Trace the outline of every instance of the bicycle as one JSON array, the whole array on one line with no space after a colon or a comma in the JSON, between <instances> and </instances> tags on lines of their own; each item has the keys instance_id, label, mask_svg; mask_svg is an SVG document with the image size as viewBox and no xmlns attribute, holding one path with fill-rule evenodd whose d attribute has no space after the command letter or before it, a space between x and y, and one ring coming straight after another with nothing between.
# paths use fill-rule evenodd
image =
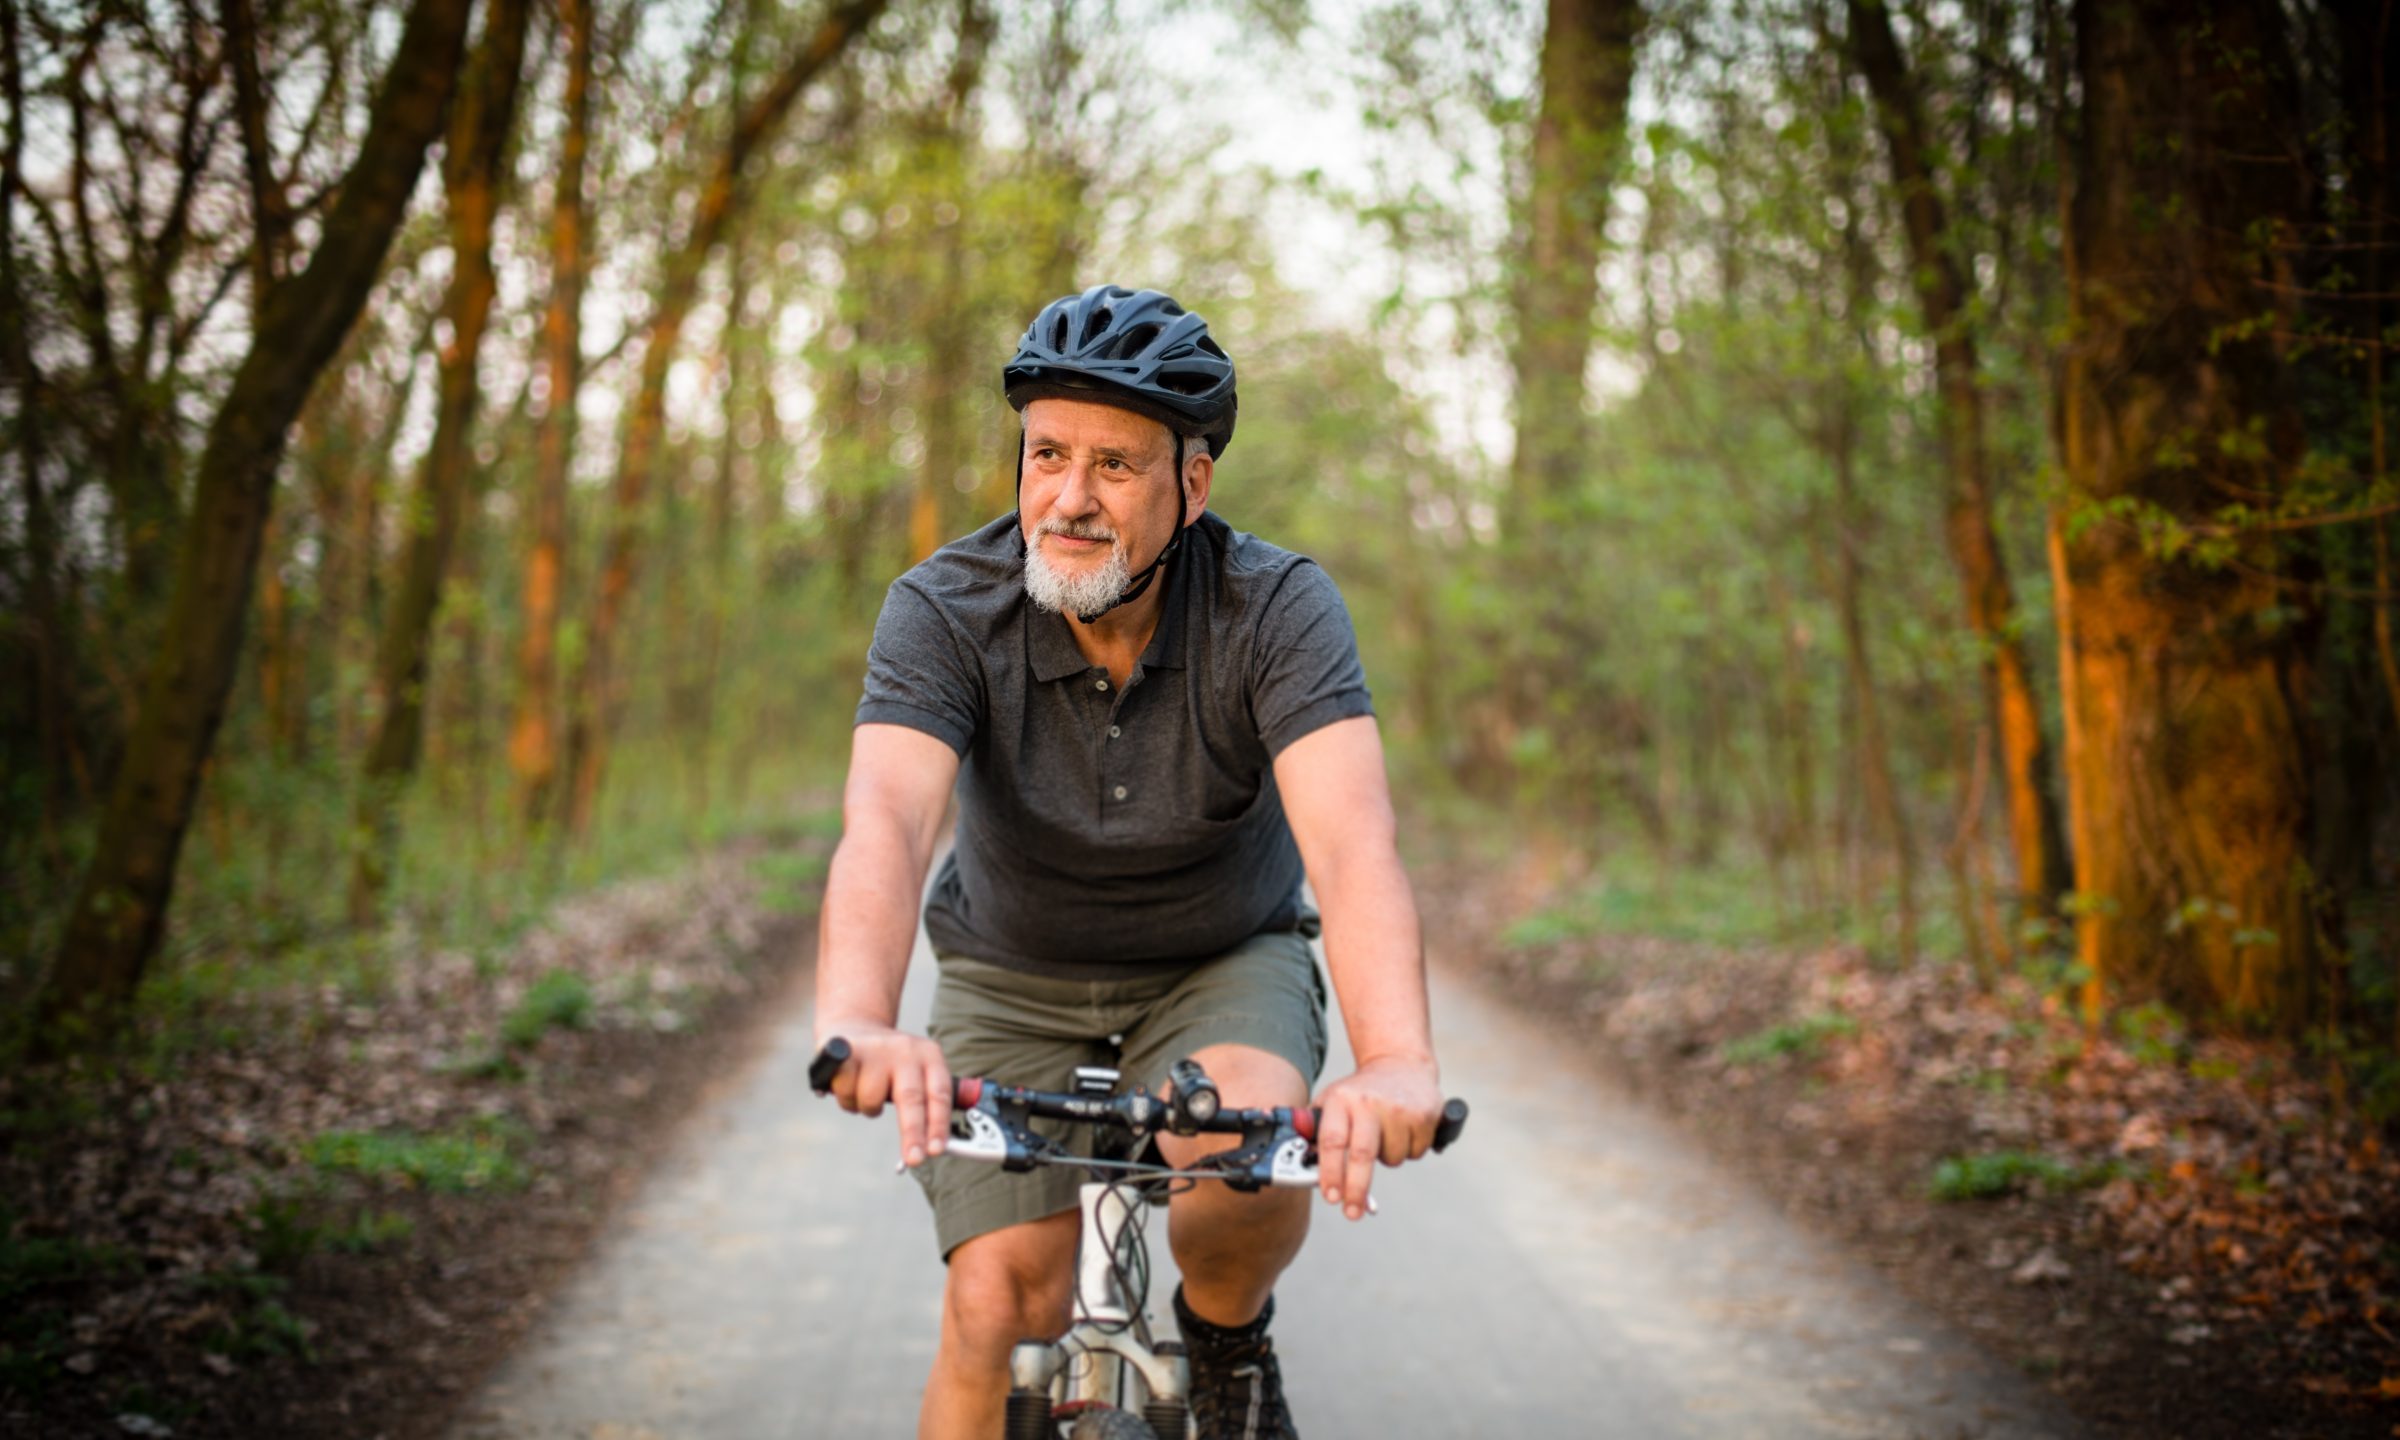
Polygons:
<instances>
[{"instance_id":1,"label":"bicycle","mask_svg":"<svg viewBox=\"0 0 2400 1440\"><path fill-rule=\"evenodd\" d=\"M1011 1355L1003 1440L1057 1440L1063 1423L1067 1440L1187 1440L1189 1367L1179 1342L1153 1340L1146 1308L1150 1279L1145 1210L1201 1180L1217 1180L1238 1191L1317 1186L1316 1108L1227 1109L1199 1063L1185 1058L1170 1068L1168 1097L1120 1087L1120 1073L1108 1067L1076 1067L1072 1093L1047 1092L975 1078L955 1078L948 1154L991 1162L1018 1173L1049 1164L1083 1169L1089 1177L1079 1190L1081 1221L1070 1328L1055 1341L1022 1340ZM1179 1135L1234 1134L1237 1145L1180 1169L1149 1158L1148 1141L1162 1131ZM1099 1142L1093 1155L1080 1155L1029 1127L1035 1117L1088 1125ZM852 1052L844 1038L831 1037L810 1065L809 1084L822 1097ZM1463 1130L1469 1107L1456 1097L1446 1102L1432 1147L1445 1150Z\"/></svg>"}]
</instances>

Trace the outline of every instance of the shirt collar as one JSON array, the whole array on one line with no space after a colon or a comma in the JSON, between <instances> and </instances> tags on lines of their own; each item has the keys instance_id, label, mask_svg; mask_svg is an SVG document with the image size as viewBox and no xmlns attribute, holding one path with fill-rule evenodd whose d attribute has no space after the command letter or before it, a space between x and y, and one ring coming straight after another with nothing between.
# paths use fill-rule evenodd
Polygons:
<instances>
[{"instance_id":1,"label":"shirt collar","mask_svg":"<svg viewBox=\"0 0 2400 1440\"><path fill-rule=\"evenodd\" d=\"M1182 669L1188 593L1187 572L1193 569L1209 546L1197 522L1184 530L1184 541L1159 582L1164 588L1158 625L1139 662L1142 669ZM1093 667L1076 645L1069 621L1064 615L1042 609L1028 601L1028 661L1035 680L1044 683L1087 672Z\"/></svg>"}]
</instances>

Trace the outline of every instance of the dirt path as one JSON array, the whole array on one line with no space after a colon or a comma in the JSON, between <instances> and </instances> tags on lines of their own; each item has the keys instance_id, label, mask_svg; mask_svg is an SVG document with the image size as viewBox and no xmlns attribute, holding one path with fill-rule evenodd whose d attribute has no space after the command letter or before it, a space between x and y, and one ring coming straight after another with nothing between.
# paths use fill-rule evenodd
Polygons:
<instances>
[{"instance_id":1,"label":"dirt path","mask_svg":"<svg viewBox=\"0 0 2400 1440\"><path fill-rule=\"evenodd\" d=\"M1477 1106L1468 1139L1449 1158L1384 1177L1382 1216L1354 1227L1321 1215L1310 1250L1282 1288L1279 1334L1296 1413L1310 1433L1333 1436L2054 1436L2080 1433L2054 1403L1791 1224L1688 1142L1611 1087L1556 1038L1464 983L1437 976L1436 1001L1447 1083ZM908 1433L932 1340L941 1276L917 1188L892 1174L889 1127L853 1119L807 1096L808 1014L797 1008L780 1022L772 1048L680 1142L612 1238L464 1412L454 1438L894 1435ZM929 964L919 963L910 1003L921 1016Z\"/></svg>"}]
</instances>

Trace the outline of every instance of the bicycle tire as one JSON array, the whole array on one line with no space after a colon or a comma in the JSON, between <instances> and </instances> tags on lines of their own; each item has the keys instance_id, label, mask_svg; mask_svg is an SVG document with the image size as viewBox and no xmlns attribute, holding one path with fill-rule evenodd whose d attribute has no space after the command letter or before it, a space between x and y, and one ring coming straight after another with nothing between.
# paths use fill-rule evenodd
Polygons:
<instances>
[{"instance_id":1,"label":"bicycle tire","mask_svg":"<svg viewBox=\"0 0 2400 1440\"><path fill-rule=\"evenodd\" d=\"M1067 1440L1159 1440L1155 1432L1141 1418L1130 1412L1106 1407L1098 1407L1081 1412L1068 1432Z\"/></svg>"}]
</instances>

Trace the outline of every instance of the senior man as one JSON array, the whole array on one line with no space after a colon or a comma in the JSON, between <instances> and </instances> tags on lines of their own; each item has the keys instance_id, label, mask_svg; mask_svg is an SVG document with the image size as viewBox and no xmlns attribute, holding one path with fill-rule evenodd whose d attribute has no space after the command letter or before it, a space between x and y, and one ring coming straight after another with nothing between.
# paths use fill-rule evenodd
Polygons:
<instances>
[{"instance_id":1,"label":"senior man","mask_svg":"<svg viewBox=\"0 0 2400 1440\"><path fill-rule=\"evenodd\" d=\"M817 1032L853 1046L832 1091L852 1111L896 1110L903 1159L926 1185L948 1268L940 1343L920 1414L921 1437L988 1437L1001 1429L1010 1348L1021 1338L1065 1331L1077 1224L1074 1174L1045 1168L1024 1176L943 1157L953 1072L1055 1088L1077 1064L1112 1064L1155 1088L1176 1058L1197 1057L1234 1107L1303 1106L1325 1058L1325 993L1309 943L1320 925L1301 895L1304 871L1321 906L1325 951L1358 1069L1318 1092L1324 1197L1355 1221L1365 1213L1374 1167L1424 1155L1441 1109L1414 899L1399 861L1382 751L1346 610L1324 571L1207 513L1212 481L1235 428L1235 368L1202 319L1157 291L1102 286L1054 302L1037 315L1002 375L1007 400L1022 414L1017 510L935 553L891 586L875 632L822 919ZM1193 1410L1202 1439L1294 1436L1268 1332L1275 1281L1301 1250L1310 1217L1305 1193L1243 1195L1206 1181L1172 1199L1169 1240L1185 1280L1174 1307L1191 1358ZM928 1037L895 1028L924 880L955 788L956 841L923 906L940 971ZM1183 1166L1226 1140L1160 1136L1167 1160Z\"/></svg>"}]
</instances>

